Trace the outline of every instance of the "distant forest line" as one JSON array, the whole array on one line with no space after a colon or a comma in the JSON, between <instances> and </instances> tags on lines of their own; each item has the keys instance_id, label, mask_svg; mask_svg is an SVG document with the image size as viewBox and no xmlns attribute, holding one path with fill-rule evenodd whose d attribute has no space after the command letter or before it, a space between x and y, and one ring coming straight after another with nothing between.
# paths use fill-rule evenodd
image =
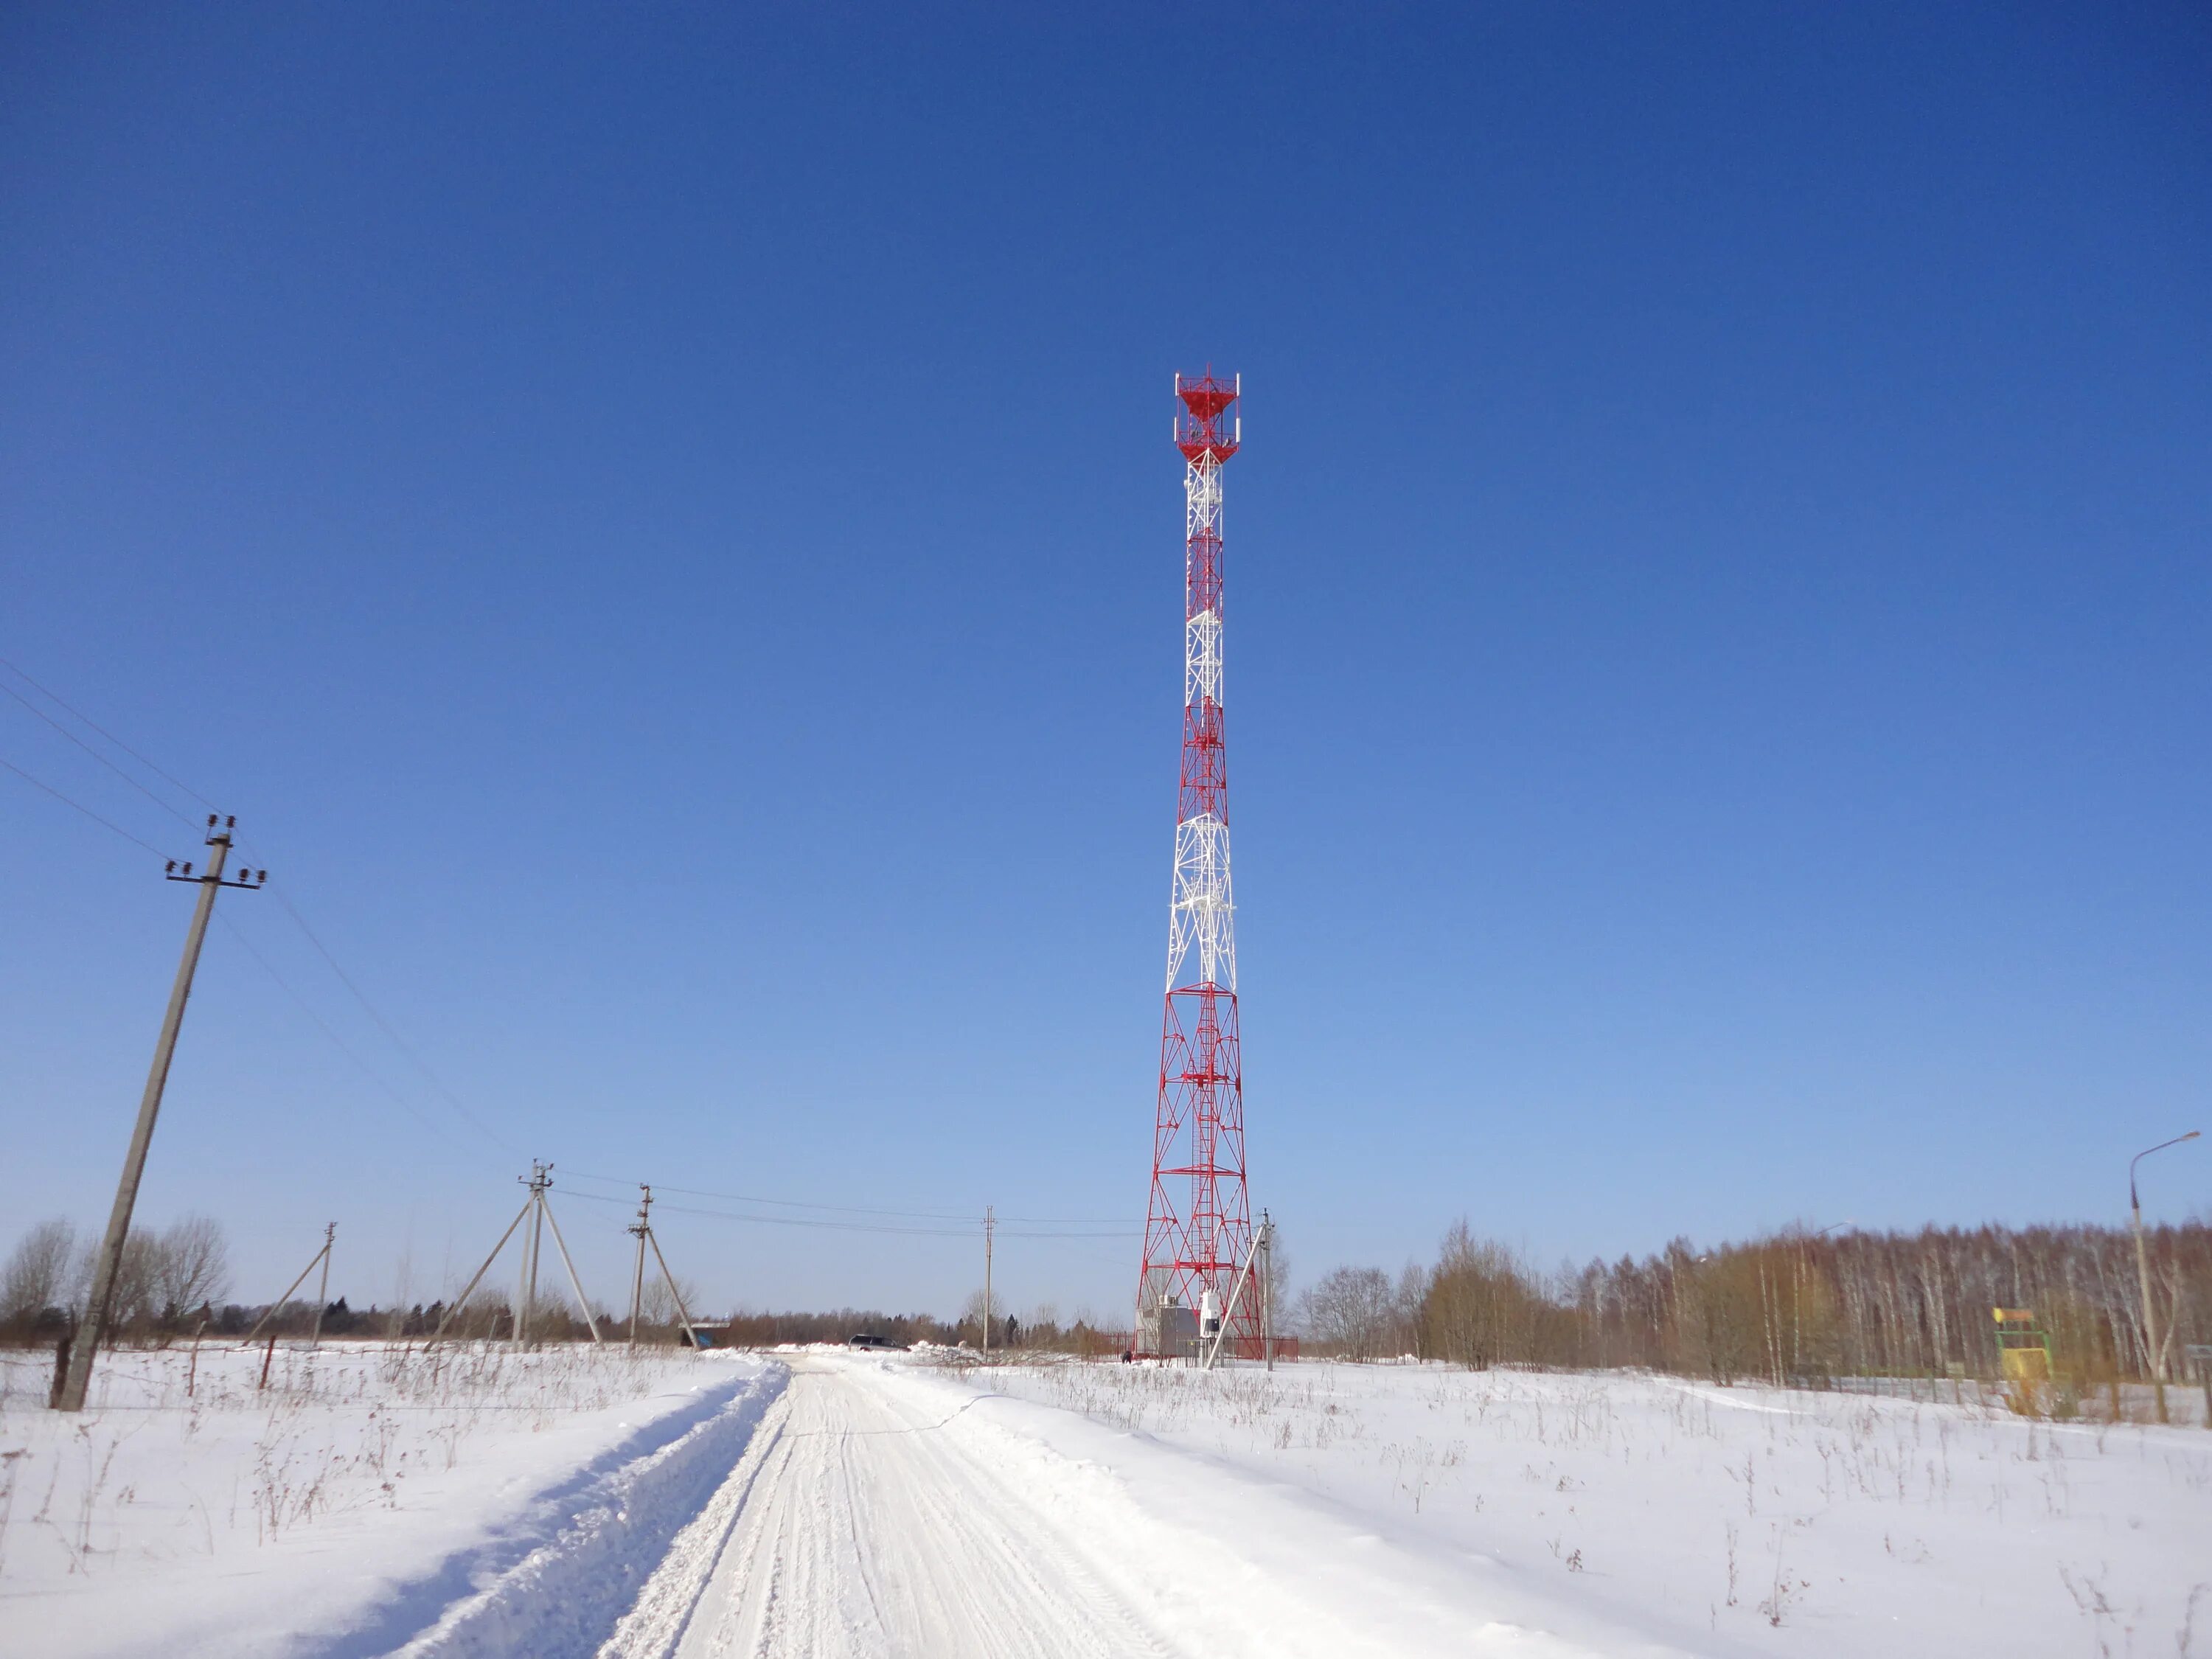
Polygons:
<instances>
[{"instance_id":1,"label":"distant forest line","mask_svg":"<svg viewBox=\"0 0 2212 1659\"><path fill-rule=\"evenodd\" d=\"M1447 1233L1433 1265L1410 1267L1395 1279L1375 1268L1337 1268L1300 1298L1300 1322L1313 1351L1358 1358L1409 1354L1480 1368L1507 1363L1573 1369L1637 1366L1726 1380L1753 1376L1781 1382L1851 1376L1997 1376L1995 1308L2028 1310L2050 1339L2054 1374L2083 1382L2148 1378L2154 1368L2131 1230L2094 1225L1927 1227L1917 1231L1788 1231L1704 1250L1681 1238L1656 1254L1548 1274L1461 1223ZM2144 1229L2144 1243L2166 1374L2179 1377L2185 1344L2212 1342L2212 1225L2193 1220Z\"/></svg>"},{"instance_id":2,"label":"distant forest line","mask_svg":"<svg viewBox=\"0 0 2212 1659\"><path fill-rule=\"evenodd\" d=\"M1296 1298L1279 1297L1277 1328L1304 1337L1306 1354L1365 1361L1412 1356L1471 1367L1645 1368L1729 1381L1749 1377L1784 1382L1865 1376L1997 1377L1994 1308L2029 1310L2050 1342L2055 1375L2082 1382L2149 1379L2155 1368L2130 1230L2088 1224L1778 1233L1704 1249L1680 1238L1656 1254L1548 1273L1461 1222L1446 1232L1434 1262L1389 1274L1376 1267L1334 1267ZM195 1216L134 1244L116 1310L114 1340L159 1345L196 1335L236 1337L270 1310L227 1300L230 1275L221 1227ZM858 1309L694 1316L721 1343L750 1346L846 1340L860 1332L896 1342L981 1346L981 1293L954 1318ZM34 1226L0 1269L0 1341L47 1344L78 1315L86 1254L65 1223ZM2212 1344L2212 1224L2195 1219L2143 1231L2164 1372L2181 1380L2187 1346ZM1060 1322L1049 1307L1018 1318L1000 1301L992 1310L992 1345L1111 1358L1127 1341L1125 1321ZM444 1304L355 1310L342 1297L322 1307L322 1335L422 1340L438 1326ZM494 1291L474 1297L450 1334L482 1339L513 1330L512 1306ZM586 1325L566 1300L547 1296L531 1325L544 1340L589 1340ZM666 1297L648 1291L641 1334L674 1340L678 1326ZM316 1325L317 1304L292 1302L269 1327L284 1336L304 1335ZM626 1317L599 1310L605 1334L626 1334Z\"/></svg>"}]
</instances>

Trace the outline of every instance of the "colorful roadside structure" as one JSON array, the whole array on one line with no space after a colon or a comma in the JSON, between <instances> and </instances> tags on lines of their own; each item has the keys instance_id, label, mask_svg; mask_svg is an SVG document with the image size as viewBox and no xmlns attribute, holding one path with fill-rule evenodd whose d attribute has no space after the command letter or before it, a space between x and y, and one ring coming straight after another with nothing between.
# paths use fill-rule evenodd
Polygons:
<instances>
[{"instance_id":1,"label":"colorful roadside structure","mask_svg":"<svg viewBox=\"0 0 2212 1659\"><path fill-rule=\"evenodd\" d=\"M2050 1337L2041 1328L2033 1310L1993 1307L2001 1377L2007 1382L2041 1382L2050 1380L2053 1366Z\"/></svg>"}]
</instances>

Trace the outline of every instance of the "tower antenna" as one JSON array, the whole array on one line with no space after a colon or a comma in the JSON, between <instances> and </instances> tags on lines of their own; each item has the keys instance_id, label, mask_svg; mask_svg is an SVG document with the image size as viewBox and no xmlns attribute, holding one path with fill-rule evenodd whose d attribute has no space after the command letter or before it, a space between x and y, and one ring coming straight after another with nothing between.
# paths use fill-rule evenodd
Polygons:
<instances>
[{"instance_id":1,"label":"tower antenna","mask_svg":"<svg viewBox=\"0 0 2212 1659\"><path fill-rule=\"evenodd\" d=\"M1188 1358L1226 1332L1231 1352L1258 1352L1261 1318L1250 1297L1232 1305L1228 1291L1250 1254L1251 1227L1246 1177L1223 703L1223 561L1221 467L1241 447L1241 377L1217 380L1210 368L1202 376L1176 376L1175 441L1186 462L1186 653L1184 719L1152 1175L1138 1301L1134 1349L1143 1356Z\"/></svg>"}]
</instances>

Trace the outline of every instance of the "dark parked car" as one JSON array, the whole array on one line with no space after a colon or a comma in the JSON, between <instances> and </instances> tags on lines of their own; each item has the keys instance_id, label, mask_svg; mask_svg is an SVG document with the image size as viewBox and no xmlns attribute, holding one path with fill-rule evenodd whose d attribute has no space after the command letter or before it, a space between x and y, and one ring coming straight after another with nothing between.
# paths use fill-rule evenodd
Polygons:
<instances>
[{"instance_id":1,"label":"dark parked car","mask_svg":"<svg viewBox=\"0 0 2212 1659\"><path fill-rule=\"evenodd\" d=\"M906 1351L906 1345L899 1343L887 1337L868 1333L856 1333L848 1339L848 1346L856 1348L878 1350Z\"/></svg>"}]
</instances>

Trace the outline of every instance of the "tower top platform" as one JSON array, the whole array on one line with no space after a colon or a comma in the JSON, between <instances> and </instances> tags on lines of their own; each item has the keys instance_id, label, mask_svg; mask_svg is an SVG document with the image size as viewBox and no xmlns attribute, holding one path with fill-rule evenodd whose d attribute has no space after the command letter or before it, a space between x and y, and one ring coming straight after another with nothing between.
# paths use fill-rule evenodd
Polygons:
<instances>
[{"instance_id":1,"label":"tower top platform","mask_svg":"<svg viewBox=\"0 0 2212 1659\"><path fill-rule=\"evenodd\" d=\"M1196 465L1203 460L1218 465L1234 454L1241 444L1241 416L1231 418L1224 431L1224 418L1241 394L1241 374L1225 380L1215 378L1210 368L1199 376L1176 375L1176 392L1187 411L1175 422L1175 441L1188 462Z\"/></svg>"}]
</instances>

